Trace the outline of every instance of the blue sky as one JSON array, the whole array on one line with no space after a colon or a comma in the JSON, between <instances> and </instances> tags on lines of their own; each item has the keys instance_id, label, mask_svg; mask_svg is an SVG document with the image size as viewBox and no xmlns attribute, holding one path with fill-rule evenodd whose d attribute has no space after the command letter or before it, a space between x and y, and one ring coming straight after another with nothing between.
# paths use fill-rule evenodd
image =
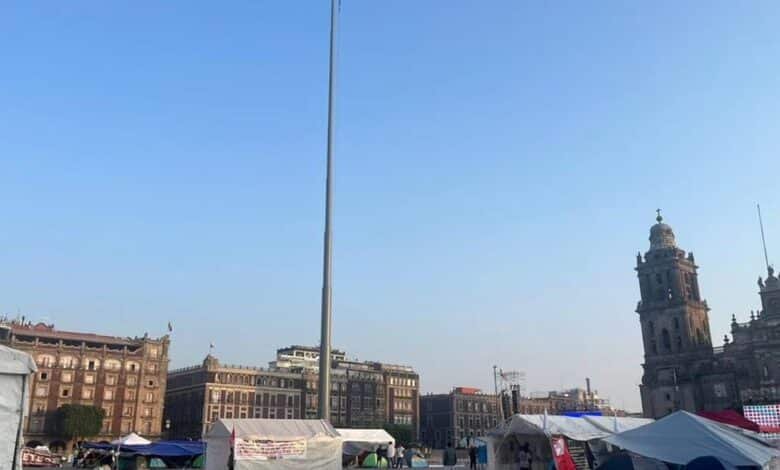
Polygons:
<instances>
[{"instance_id":1,"label":"blue sky","mask_svg":"<svg viewBox=\"0 0 780 470\"><path fill-rule=\"evenodd\" d=\"M492 365L526 371L531 391L583 384L586 376L617 405L638 410L642 352L635 306L639 293L633 270L635 252L645 251L655 209L661 206L682 247L695 252L703 293L710 303L714 342L720 345L733 312L743 318L758 305L755 278L764 271L754 203L763 204L771 258L780 260L779 113L780 6L775 2L569 2L373 1L343 0L339 66L335 243L334 344L357 357L412 364L419 369L426 393L461 385L492 387ZM327 89L328 1L31 2L9 1L0 6L0 213L3 218L0 311L55 322L59 328L122 335L163 334L168 320L174 323L172 367L201 362L213 340L218 357L233 363L265 364L280 345L318 342Z\"/></svg>"}]
</instances>

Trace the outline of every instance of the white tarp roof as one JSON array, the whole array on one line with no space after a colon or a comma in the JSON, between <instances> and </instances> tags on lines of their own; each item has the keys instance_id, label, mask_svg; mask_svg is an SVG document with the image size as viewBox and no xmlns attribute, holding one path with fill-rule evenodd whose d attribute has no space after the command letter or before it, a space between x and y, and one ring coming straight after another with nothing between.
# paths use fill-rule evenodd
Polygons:
<instances>
[{"instance_id":1,"label":"white tarp roof","mask_svg":"<svg viewBox=\"0 0 780 470\"><path fill-rule=\"evenodd\" d=\"M651 424L605 438L606 442L640 455L675 464L683 465L700 456L713 456L734 466L764 466L773 459L780 457L780 451L759 439L725 425L683 411L679 411Z\"/></svg>"},{"instance_id":2,"label":"white tarp roof","mask_svg":"<svg viewBox=\"0 0 780 470\"><path fill-rule=\"evenodd\" d=\"M395 439L383 429L335 429L341 435L343 443L343 452L348 455L359 455L363 450L370 451L376 450L380 446L389 444L395 446Z\"/></svg>"},{"instance_id":3,"label":"white tarp roof","mask_svg":"<svg viewBox=\"0 0 780 470\"><path fill-rule=\"evenodd\" d=\"M203 437L207 445L206 456L206 470L225 470L231 454L231 436L234 431L236 439L266 441L305 441L305 450L303 454L279 459L267 459L258 457L235 459L234 470L342 470L342 439L338 432L325 420L252 419L219 419Z\"/></svg>"},{"instance_id":4,"label":"white tarp roof","mask_svg":"<svg viewBox=\"0 0 780 470\"><path fill-rule=\"evenodd\" d=\"M37 370L35 363L29 354L0 345L0 469L21 468L20 459L22 443L20 439L20 424L23 420L21 415L26 413L27 392L26 377ZM16 452L16 463L12 462Z\"/></svg>"},{"instance_id":5,"label":"white tarp roof","mask_svg":"<svg viewBox=\"0 0 780 470\"><path fill-rule=\"evenodd\" d=\"M30 355L24 352L0 345L0 374L23 375L27 375L37 370L37 368L34 361Z\"/></svg>"},{"instance_id":6,"label":"white tarp roof","mask_svg":"<svg viewBox=\"0 0 780 470\"><path fill-rule=\"evenodd\" d=\"M241 438L252 438L274 440L281 440L304 439L321 436L332 437L340 437L339 433L326 420L278 419L220 419L205 436L210 437L230 437L234 429L235 436Z\"/></svg>"},{"instance_id":7,"label":"white tarp roof","mask_svg":"<svg viewBox=\"0 0 780 470\"><path fill-rule=\"evenodd\" d=\"M150 443L152 442L144 438L133 432L125 436L111 442L111 444L116 445L123 446L146 445L152 444Z\"/></svg>"},{"instance_id":8,"label":"white tarp roof","mask_svg":"<svg viewBox=\"0 0 780 470\"><path fill-rule=\"evenodd\" d=\"M608 417L595 417L591 416L575 417L552 415L524 415L518 414L511 417L503 423L495 430L488 434L492 436L513 434L524 435L563 435L571 439L579 441L586 441L594 439L601 439L620 431L632 429L651 423L653 420L638 418Z\"/></svg>"}]
</instances>

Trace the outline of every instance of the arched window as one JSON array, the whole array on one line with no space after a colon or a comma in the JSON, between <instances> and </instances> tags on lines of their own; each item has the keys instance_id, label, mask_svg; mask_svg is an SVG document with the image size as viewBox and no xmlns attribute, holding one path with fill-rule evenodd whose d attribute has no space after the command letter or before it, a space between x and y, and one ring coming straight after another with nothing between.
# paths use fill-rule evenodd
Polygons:
<instances>
[{"instance_id":1,"label":"arched window","mask_svg":"<svg viewBox=\"0 0 780 470\"><path fill-rule=\"evenodd\" d=\"M673 321L674 327L675 330L679 330L680 326L679 320L676 316Z\"/></svg>"},{"instance_id":2,"label":"arched window","mask_svg":"<svg viewBox=\"0 0 780 470\"><path fill-rule=\"evenodd\" d=\"M107 359L104 363L104 369L108 370L115 371L121 370L122 366L120 361L119 360L111 359Z\"/></svg>"},{"instance_id":3,"label":"arched window","mask_svg":"<svg viewBox=\"0 0 780 470\"><path fill-rule=\"evenodd\" d=\"M669 333L667 329L664 328L662 331L662 343L663 351L666 352L671 352L671 338Z\"/></svg>"},{"instance_id":4,"label":"arched window","mask_svg":"<svg viewBox=\"0 0 780 470\"><path fill-rule=\"evenodd\" d=\"M654 324L652 321L649 321L648 324L648 331L649 335L653 336L655 335L655 331Z\"/></svg>"},{"instance_id":5,"label":"arched window","mask_svg":"<svg viewBox=\"0 0 780 470\"><path fill-rule=\"evenodd\" d=\"M651 348L652 354L656 354L658 353L657 348L657 343L655 339L654 339L652 340L651 341Z\"/></svg>"}]
</instances>

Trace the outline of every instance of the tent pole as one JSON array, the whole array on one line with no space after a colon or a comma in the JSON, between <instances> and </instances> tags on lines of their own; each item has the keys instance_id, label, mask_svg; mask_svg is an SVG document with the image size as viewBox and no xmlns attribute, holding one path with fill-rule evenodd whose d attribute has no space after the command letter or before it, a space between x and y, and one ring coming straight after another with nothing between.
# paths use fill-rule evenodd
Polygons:
<instances>
[{"instance_id":1,"label":"tent pole","mask_svg":"<svg viewBox=\"0 0 780 470\"><path fill-rule=\"evenodd\" d=\"M22 432L24 412L25 402L26 386L27 376L22 374L21 401L19 415L19 424L17 432L16 441L14 449L13 459L11 469L14 470L20 470L18 466L18 461L20 445L20 442L22 438Z\"/></svg>"}]
</instances>

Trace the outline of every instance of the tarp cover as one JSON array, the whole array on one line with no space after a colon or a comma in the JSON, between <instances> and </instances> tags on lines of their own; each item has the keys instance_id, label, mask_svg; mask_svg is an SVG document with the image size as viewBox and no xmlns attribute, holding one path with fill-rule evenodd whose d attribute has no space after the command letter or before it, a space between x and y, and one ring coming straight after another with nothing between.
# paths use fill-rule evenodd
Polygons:
<instances>
[{"instance_id":1,"label":"tarp cover","mask_svg":"<svg viewBox=\"0 0 780 470\"><path fill-rule=\"evenodd\" d=\"M192 457L204 454L205 443L198 441L159 441L146 445L132 445L122 446L119 450L123 453L136 454L145 456L168 457ZM107 444L89 443L85 443L82 448L89 449L97 449L109 451L117 449L115 445Z\"/></svg>"},{"instance_id":2,"label":"tarp cover","mask_svg":"<svg viewBox=\"0 0 780 470\"><path fill-rule=\"evenodd\" d=\"M364 451L374 451L381 445L388 445L388 442L395 446L395 439L383 429L345 429L336 429L342 438L343 444L343 453L350 456L358 455Z\"/></svg>"},{"instance_id":3,"label":"tarp cover","mask_svg":"<svg viewBox=\"0 0 780 470\"><path fill-rule=\"evenodd\" d=\"M701 411L697 413L698 415L711 420L734 426L752 431L757 433L762 431L761 430L760 426L752 421L751 421L735 410L722 410L724 411L712 412Z\"/></svg>"},{"instance_id":4,"label":"tarp cover","mask_svg":"<svg viewBox=\"0 0 780 470\"><path fill-rule=\"evenodd\" d=\"M27 375L37 370L37 368L34 361L30 355L24 352L0 345L0 374Z\"/></svg>"},{"instance_id":5,"label":"tarp cover","mask_svg":"<svg viewBox=\"0 0 780 470\"><path fill-rule=\"evenodd\" d=\"M652 422L652 420L640 418L589 416L576 417L553 415L525 415L517 414L507 420L495 430L490 432L491 436L514 434L521 435L563 435L573 440L584 441L603 438L612 434L636 428Z\"/></svg>"},{"instance_id":6,"label":"tarp cover","mask_svg":"<svg viewBox=\"0 0 780 470\"><path fill-rule=\"evenodd\" d=\"M605 438L606 442L640 455L675 464L684 465L698 457L713 456L734 466L763 466L780 456L780 452L758 438L747 435L747 431L735 429L684 411L679 411L651 424Z\"/></svg>"},{"instance_id":7,"label":"tarp cover","mask_svg":"<svg viewBox=\"0 0 780 470\"><path fill-rule=\"evenodd\" d=\"M22 443L18 441L20 420L20 413L25 411L25 396L27 392L23 378L37 370L34 362L29 354L0 345L0 469L21 468L21 448ZM17 454L16 465L13 465L15 449Z\"/></svg>"},{"instance_id":8,"label":"tarp cover","mask_svg":"<svg viewBox=\"0 0 780 470\"><path fill-rule=\"evenodd\" d=\"M231 435L234 433L236 439L274 442L305 441L305 452L301 455L278 459L234 459L234 470L302 470L306 469L319 470L342 470L342 440L340 435L327 421L321 420L221 419L215 423L205 437L207 446L206 455L206 470L226 470L231 453Z\"/></svg>"},{"instance_id":9,"label":"tarp cover","mask_svg":"<svg viewBox=\"0 0 780 470\"><path fill-rule=\"evenodd\" d=\"M152 442L144 438L133 432L129 434L111 442L114 445L123 446L144 445L148 445Z\"/></svg>"}]
</instances>

